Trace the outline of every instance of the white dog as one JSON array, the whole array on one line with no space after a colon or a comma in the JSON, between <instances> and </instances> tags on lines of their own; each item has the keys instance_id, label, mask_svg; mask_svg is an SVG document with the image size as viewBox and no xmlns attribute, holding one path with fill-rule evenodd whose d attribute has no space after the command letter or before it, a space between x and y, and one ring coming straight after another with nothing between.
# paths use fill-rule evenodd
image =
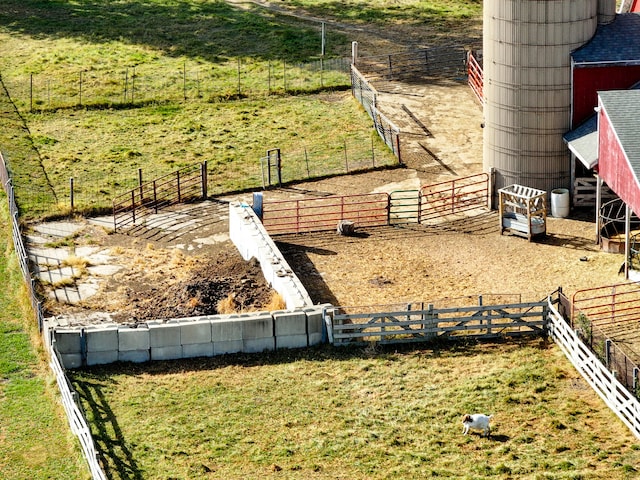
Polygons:
<instances>
[{"instance_id":1,"label":"white dog","mask_svg":"<svg viewBox=\"0 0 640 480\"><path fill-rule=\"evenodd\" d=\"M467 435L470 429L481 430L483 431L485 436L489 437L491 431L490 424L493 415L476 414L469 415L469 414L464 415L462 420L463 426L463 434Z\"/></svg>"}]
</instances>

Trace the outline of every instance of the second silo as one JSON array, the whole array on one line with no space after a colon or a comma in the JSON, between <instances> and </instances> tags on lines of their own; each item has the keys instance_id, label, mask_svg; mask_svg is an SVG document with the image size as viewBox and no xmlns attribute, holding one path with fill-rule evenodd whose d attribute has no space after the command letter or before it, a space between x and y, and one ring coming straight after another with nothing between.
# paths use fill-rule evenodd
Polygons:
<instances>
[{"instance_id":1,"label":"second silo","mask_svg":"<svg viewBox=\"0 0 640 480\"><path fill-rule=\"evenodd\" d=\"M571 86L570 52L584 44L594 35L597 25L598 0L492 0L484 2L483 52L484 56L484 131L483 162L485 171L493 170L495 174L495 190L511 184L519 184L547 191L560 187L568 188L570 181L569 153L562 137L570 128Z\"/></svg>"}]
</instances>

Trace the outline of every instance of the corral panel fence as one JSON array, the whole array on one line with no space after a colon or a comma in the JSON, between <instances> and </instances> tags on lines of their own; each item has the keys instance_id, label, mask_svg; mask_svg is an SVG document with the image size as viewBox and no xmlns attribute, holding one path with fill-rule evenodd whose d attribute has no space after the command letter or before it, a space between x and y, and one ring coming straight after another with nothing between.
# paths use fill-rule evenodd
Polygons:
<instances>
[{"instance_id":1,"label":"corral panel fence","mask_svg":"<svg viewBox=\"0 0 640 480\"><path fill-rule=\"evenodd\" d=\"M382 55L357 57L354 62L359 71L371 80L404 80L436 78L451 78L465 75L466 61L466 52L464 48L459 46L438 46Z\"/></svg>"},{"instance_id":2,"label":"corral panel fence","mask_svg":"<svg viewBox=\"0 0 640 480\"><path fill-rule=\"evenodd\" d=\"M636 437L640 439L640 402L635 394L630 392L625 384L621 382L619 376L602 362L590 347L583 342L584 337L567 322L560 310L563 302L558 303L550 297L548 304L548 330L551 337L560 348L576 369L607 405L622 421Z\"/></svg>"},{"instance_id":3,"label":"corral panel fence","mask_svg":"<svg viewBox=\"0 0 640 480\"><path fill-rule=\"evenodd\" d=\"M115 198L113 202L114 230L139 224L147 219L149 215L156 214L162 208L178 203L183 203L199 199L207 199L207 164L205 162L186 167L173 173L146 183L142 183L137 187Z\"/></svg>"},{"instance_id":4,"label":"corral panel fence","mask_svg":"<svg viewBox=\"0 0 640 480\"><path fill-rule=\"evenodd\" d=\"M276 200L264 199L260 205L263 224L270 234L279 234L334 230L340 221L351 221L358 227L370 227L392 225L441 223L449 215L467 215L487 208L488 196L488 174L478 174L435 184L423 186L420 190L400 190L389 193L337 196L298 200ZM362 208L362 212L356 212L354 208Z\"/></svg>"},{"instance_id":5,"label":"corral panel fence","mask_svg":"<svg viewBox=\"0 0 640 480\"><path fill-rule=\"evenodd\" d=\"M575 292L572 298L569 318L572 327L575 331L609 370L615 374L617 379L627 388L637 396L640 392L639 377L638 354L630 349L629 345L636 339L640 331L640 285L633 283L618 284L582 290Z\"/></svg>"},{"instance_id":6,"label":"corral panel fence","mask_svg":"<svg viewBox=\"0 0 640 480\"><path fill-rule=\"evenodd\" d=\"M340 221L350 221L359 226L369 227L387 225L388 221L388 195L384 193L378 194L367 194L344 196L335 196L320 198L264 202L261 214L263 224L270 234L298 233L327 230L335 230Z\"/></svg>"},{"instance_id":7,"label":"corral panel fence","mask_svg":"<svg viewBox=\"0 0 640 480\"><path fill-rule=\"evenodd\" d=\"M420 223L438 222L448 214L458 214L475 210L480 208L484 209L489 207L489 174L481 173L452 180L424 186L420 190L421 203L419 213L419 219Z\"/></svg>"},{"instance_id":8,"label":"corral panel fence","mask_svg":"<svg viewBox=\"0 0 640 480\"><path fill-rule=\"evenodd\" d=\"M351 67L351 76L352 94L361 104L370 116L374 123L374 128L380 137L398 159L401 164L402 162L400 151L400 130L394 123L378 110L376 103L377 99L377 93L375 89L360 71L353 64Z\"/></svg>"},{"instance_id":9,"label":"corral panel fence","mask_svg":"<svg viewBox=\"0 0 640 480\"><path fill-rule=\"evenodd\" d=\"M469 51L467 57L467 73L468 83L471 89L480 103L484 105L483 88L483 75L482 56L477 53L478 52Z\"/></svg>"},{"instance_id":10,"label":"corral panel fence","mask_svg":"<svg viewBox=\"0 0 640 480\"><path fill-rule=\"evenodd\" d=\"M55 347L50 341L45 341L50 361L50 367L55 375L61 396L61 400L72 432L78 437L84 456L88 463L89 469L94 480L106 480L106 476L101 467L89 425L79 405L76 393L72 387L58 357ZM28 290L29 296L39 329L42 334L44 326L44 318L42 304L35 287L35 281L32 277L29 268L29 256L22 237L19 220L19 213L16 203L11 178L2 154L0 152L0 178L4 190L7 196L12 226L12 237L17 258Z\"/></svg>"},{"instance_id":11,"label":"corral panel fence","mask_svg":"<svg viewBox=\"0 0 640 480\"><path fill-rule=\"evenodd\" d=\"M464 338L489 339L528 335L542 335L545 333L547 301L488 304L483 296L478 296L476 305L447 307L438 307L432 303L412 303L396 306L354 307L328 307L323 312L330 339L335 345L375 342L381 344L395 344L447 339L452 340Z\"/></svg>"}]
</instances>

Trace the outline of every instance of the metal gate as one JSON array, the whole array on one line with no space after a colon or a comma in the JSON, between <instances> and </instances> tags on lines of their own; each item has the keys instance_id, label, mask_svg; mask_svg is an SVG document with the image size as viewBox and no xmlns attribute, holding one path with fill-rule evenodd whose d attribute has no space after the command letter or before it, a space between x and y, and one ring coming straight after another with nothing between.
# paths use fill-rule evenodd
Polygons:
<instances>
[{"instance_id":1,"label":"metal gate","mask_svg":"<svg viewBox=\"0 0 640 480\"><path fill-rule=\"evenodd\" d=\"M489 208L489 174L483 173L444 182L423 186L420 190L420 199L421 197L419 223L441 222L442 218L450 214L468 213L473 210Z\"/></svg>"}]
</instances>

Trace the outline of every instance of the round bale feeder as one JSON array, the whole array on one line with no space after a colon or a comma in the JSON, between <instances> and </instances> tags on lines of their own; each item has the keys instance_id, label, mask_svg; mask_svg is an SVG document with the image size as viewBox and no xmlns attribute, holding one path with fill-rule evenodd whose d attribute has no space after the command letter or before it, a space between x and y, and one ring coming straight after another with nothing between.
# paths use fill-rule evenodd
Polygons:
<instances>
[{"instance_id":1,"label":"round bale feeder","mask_svg":"<svg viewBox=\"0 0 640 480\"><path fill-rule=\"evenodd\" d=\"M546 218L547 214L546 199L546 192L525 186L514 184L498 190L499 194L499 206L500 230L502 235L506 230L516 235L524 237L530 241L535 236L542 235L546 235Z\"/></svg>"}]
</instances>

